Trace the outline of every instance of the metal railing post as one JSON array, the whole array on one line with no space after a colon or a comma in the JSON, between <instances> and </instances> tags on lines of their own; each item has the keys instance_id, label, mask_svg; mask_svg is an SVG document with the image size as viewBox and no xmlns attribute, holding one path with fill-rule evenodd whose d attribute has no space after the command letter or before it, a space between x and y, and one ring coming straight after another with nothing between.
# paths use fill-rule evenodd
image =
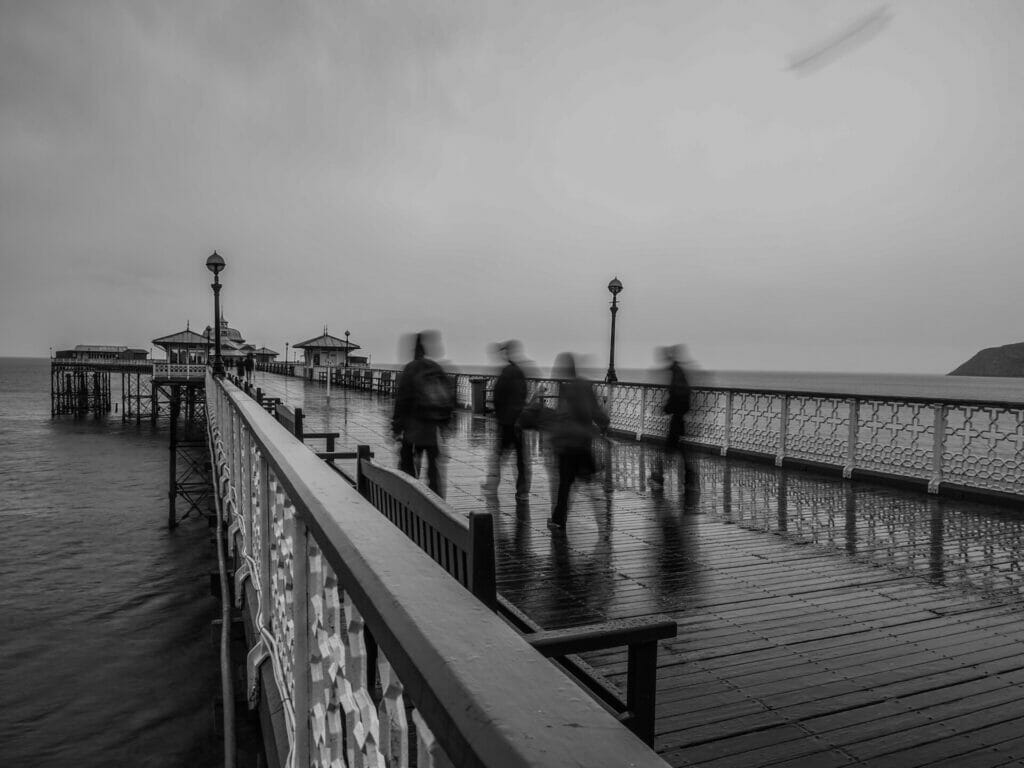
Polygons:
<instances>
[{"instance_id":1,"label":"metal railing post","mask_svg":"<svg viewBox=\"0 0 1024 768\"><path fill-rule=\"evenodd\" d=\"M843 468L842 474L844 478L850 479L855 466L858 436L859 416L859 401L855 398L850 398L849 403L847 449L846 463Z\"/></svg>"},{"instance_id":2,"label":"metal railing post","mask_svg":"<svg viewBox=\"0 0 1024 768\"><path fill-rule=\"evenodd\" d=\"M648 388L646 387L641 387L641 393L640 416L639 427L636 436L637 441L642 440L645 433L646 423L647 400Z\"/></svg>"},{"instance_id":3,"label":"metal railing post","mask_svg":"<svg viewBox=\"0 0 1024 768\"><path fill-rule=\"evenodd\" d=\"M789 413L789 395L781 394L780 413L779 442L774 464L779 467L782 467L785 458L788 429Z\"/></svg>"},{"instance_id":4,"label":"metal railing post","mask_svg":"<svg viewBox=\"0 0 1024 768\"><path fill-rule=\"evenodd\" d=\"M733 393L730 389L726 394L725 422L724 426L723 443L720 450L720 455L726 456L729 448L731 433L733 406Z\"/></svg>"},{"instance_id":5,"label":"metal railing post","mask_svg":"<svg viewBox=\"0 0 1024 768\"><path fill-rule=\"evenodd\" d=\"M934 412L933 441L932 454L932 476L928 484L928 493L938 493L943 476L947 406L941 403L937 403L933 406Z\"/></svg>"}]
</instances>

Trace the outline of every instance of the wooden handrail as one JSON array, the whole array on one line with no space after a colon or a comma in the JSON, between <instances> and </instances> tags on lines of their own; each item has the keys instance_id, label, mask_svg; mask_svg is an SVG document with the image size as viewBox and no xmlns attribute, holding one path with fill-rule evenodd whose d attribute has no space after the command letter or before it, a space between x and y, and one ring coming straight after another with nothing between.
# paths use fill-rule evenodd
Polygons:
<instances>
[{"instance_id":1,"label":"wooden handrail","mask_svg":"<svg viewBox=\"0 0 1024 768\"><path fill-rule=\"evenodd\" d=\"M307 528L395 672L408 695L454 766L665 766L664 762L593 700L574 694L575 682L561 675L553 675L549 664L518 633L464 589L325 464L259 406L229 383L207 378L207 393L218 400L213 411L222 422L228 409L233 420L240 423L293 506L296 518ZM306 713L296 712L297 723Z\"/></svg>"}]
</instances>

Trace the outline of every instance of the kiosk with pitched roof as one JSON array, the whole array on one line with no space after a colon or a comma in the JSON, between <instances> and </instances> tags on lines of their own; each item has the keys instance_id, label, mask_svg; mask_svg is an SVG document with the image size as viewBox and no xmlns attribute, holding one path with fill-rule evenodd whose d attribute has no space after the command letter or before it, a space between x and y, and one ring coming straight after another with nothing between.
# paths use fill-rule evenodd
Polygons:
<instances>
[{"instance_id":1,"label":"kiosk with pitched roof","mask_svg":"<svg viewBox=\"0 0 1024 768\"><path fill-rule=\"evenodd\" d=\"M297 344L293 344L294 348L303 350L304 356L303 365L305 378L310 379L319 376L324 376L330 381L331 374L349 362L349 355L352 350L360 349L360 346L347 340L330 335L325 325L323 333L319 336Z\"/></svg>"}]
</instances>

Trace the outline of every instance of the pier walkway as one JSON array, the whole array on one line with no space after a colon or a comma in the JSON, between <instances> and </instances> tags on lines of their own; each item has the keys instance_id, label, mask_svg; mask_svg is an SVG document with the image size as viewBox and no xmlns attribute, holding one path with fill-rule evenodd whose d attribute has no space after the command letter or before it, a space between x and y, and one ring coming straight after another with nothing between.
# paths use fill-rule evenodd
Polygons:
<instances>
[{"instance_id":1,"label":"pier walkway","mask_svg":"<svg viewBox=\"0 0 1024 768\"><path fill-rule=\"evenodd\" d=\"M656 447L617 439L603 449L604 470L595 482L579 486L571 507L566 538L553 538L546 527L552 490L541 441L531 433L533 482L528 504L514 504L514 463L507 459L497 496L480 491L496 430L492 419L460 412L447 439L446 501L458 510L494 512L499 592L545 629L661 613L679 621L679 636L660 644L655 750L674 766L1024 766L1024 576L1021 572L1024 521L1014 508L967 502L699 452L697 489L685 494L670 473L663 491L652 490L645 482ZM390 437L390 396L335 388L329 401L322 386L259 372L255 382L265 393L304 410L308 431L340 431L339 449L369 443L379 464L397 465L397 447ZM587 654L586 659L616 683L625 680L625 652Z\"/></svg>"}]
</instances>

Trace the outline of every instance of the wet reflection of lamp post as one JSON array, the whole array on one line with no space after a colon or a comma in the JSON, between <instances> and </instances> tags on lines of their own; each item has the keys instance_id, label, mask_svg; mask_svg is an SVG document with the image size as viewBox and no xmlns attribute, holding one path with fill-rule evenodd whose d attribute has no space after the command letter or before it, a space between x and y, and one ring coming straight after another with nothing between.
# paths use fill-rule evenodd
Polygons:
<instances>
[{"instance_id":1,"label":"wet reflection of lamp post","mask_svg":"<svg viewBox=\"0 0 1024 768\"><path fill-rule=\"evenodd\" d=\"M206 266L214 275L214 282L212 286L214 294L215 324L215 357L213 371L213 376L222 377L226 374L221 355L220 316L219 295L221 286L219 282L219 273L226 268L225 260L216 251L206 260Z\"/></svg>"},{"instance_id":2,"label":"wet reflection of lamp post","mask_svg":"<svg viewBox=\"0 0 1024 768\"><path fill-rule=\"evenodd\" d=\"M617 296L623 289L623 285L616 276L608 285L608 289L613 297L610 309L611 313L611 333L609 363L608 371L606 377L606 381L610 383L618 382L614 366L616 315L618 310L617 301Z\"/></svg>"}]
</instances>

